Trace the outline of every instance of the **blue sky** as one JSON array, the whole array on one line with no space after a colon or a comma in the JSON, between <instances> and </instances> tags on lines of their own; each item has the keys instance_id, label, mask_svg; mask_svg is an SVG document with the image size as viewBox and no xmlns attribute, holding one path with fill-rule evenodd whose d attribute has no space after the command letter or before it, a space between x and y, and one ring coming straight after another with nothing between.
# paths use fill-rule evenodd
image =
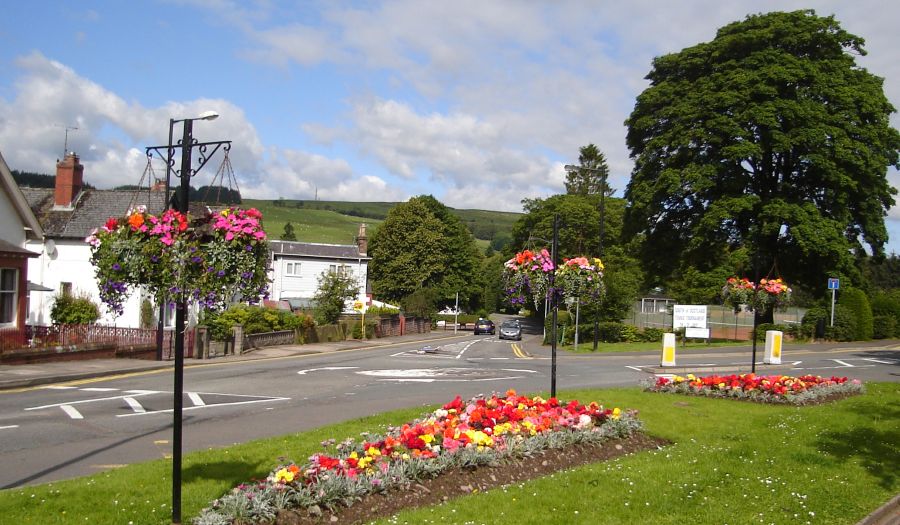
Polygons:
<instances>
[{"instance_id":1,"label":"blue sky","mask_svg":"<svg viewBox=\"0 0 900 525\"><path fill-rule=\"evenodd\" d=\"M319 198L323 200L397 201L428 192L452 207L521 211L520 200L563 192L564 165L577 161L578 147L595 142L606 155L611 168L611 183L621 197L631 169L623 123L642 89L653 57L713 39L717 28L756 12L813 8L821 15L834 14L845 29L866 39L868 54L857 62L885 80L885 91L894 105L900 105L900 32L895 31L900 5L881 1L768 1L598 2L457 1L309 2L201 0L83 1L8 2L0 30L0 150L12 168L49 173L62 153L66 126L79 128L69 132L69 148L81 156L87 180L100 188L137 183L147 165L143 147L166 143L169 118L192 117L211 109L222 115L215 121L194 123L195 136L201 141L233 140L231 159L243 195L254 198ZM900 205L889 213L890 252L900 253ZM218 165L214 159L192 183L208 184ZM888 175L893 186L900 187L900 177L893 169Z\"/></svg>"}]
</instances>

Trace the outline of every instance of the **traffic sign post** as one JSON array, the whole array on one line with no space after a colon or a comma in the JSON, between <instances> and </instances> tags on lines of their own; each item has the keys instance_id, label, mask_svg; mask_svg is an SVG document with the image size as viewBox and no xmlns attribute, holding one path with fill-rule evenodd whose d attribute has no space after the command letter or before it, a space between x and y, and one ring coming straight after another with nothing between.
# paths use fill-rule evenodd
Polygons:
<instances>
[{"instance_id":1,"label":"traffic sign post","mask_svg":"<svg viewBox=\"0 0 900 525\"><path fill-rule=\"evenodd\" d=\"M831 319L830 326L834 327L835 293L840 288L840 284L839 279L835 278L828 278L828 288L832 291L831 314Z\"/></svg>"}]
</instances>

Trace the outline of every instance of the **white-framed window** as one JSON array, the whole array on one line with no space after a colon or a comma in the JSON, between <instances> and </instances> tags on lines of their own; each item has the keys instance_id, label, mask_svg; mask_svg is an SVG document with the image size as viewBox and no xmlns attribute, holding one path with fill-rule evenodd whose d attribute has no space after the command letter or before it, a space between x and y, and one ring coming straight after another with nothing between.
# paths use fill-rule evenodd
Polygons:
<instances>
[{"instance_id":1,"label":"white-framed window","mask_svg":"<svg viewBox=\"0 0 900 525\"><path fill-rule=\"evenodd\" d=\"M9 325L13 325L16 323L17 309L18 285L18 269L14 268L0 268L0 326Z\"/></svg>"},{"instance_id":2,"label":"white-framed window","mask_svg":"<svg viewBox=\"0 0 900 525\"><path fill-rule=\"evenodd\" d=\"M61 282L60 285L60 291L63 296L71 296L72 294L73 286L71 282Z\"/></svg>"},{"instance_id":3,"label":"white-framed window","mask_svg":"<svg viewBox=\"0 0 900 525\"><path fill-rule=\"evenodd\" d=\"M285 275L299 277L301 274L301 263L297 262L286 262L285 265Z\"/></svg>"},{"instance_id":4,"label":"white-framed window","mask_svg":"<svg viewBox=\"0 0 900 525\"><path fill-rule=\"evenodd\" d=\"M352 270L351 266L347 265L333 265L335 264L329 266L329 273L336 273L341 276L348 276L352 275Z\"/></svg>"}]
</instances>

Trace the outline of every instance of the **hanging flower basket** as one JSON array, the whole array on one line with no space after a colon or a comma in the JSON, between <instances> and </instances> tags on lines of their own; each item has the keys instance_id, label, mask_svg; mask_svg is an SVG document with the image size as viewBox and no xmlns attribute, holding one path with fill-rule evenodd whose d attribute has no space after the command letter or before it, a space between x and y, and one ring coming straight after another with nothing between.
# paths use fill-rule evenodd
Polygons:
<instances>
[{"instance_id":1,"label":"hanging flower basket","mask_svg":"<svg viewBox=\"0 0 900 525\"><path fill-rule=\"evenodd\" d=\"M146 207L138 206L121 218L110 218L103 227L95 230L86 240L92 247L91 261L94 266L101 299L110 311L117 315L122 314L124 303L134 287L144 287L156 298L164 297L171 301L196 300L205 308L222 308L237 298L253 303L267 295L269 248L261 222L262 217L259 210L232 208L194 218L169 209L159 216L147 213Z\"/></svg>"},{"instance_id":2,"label":"hanging flower basket","mask_svg":"<svg viewBox=\"0 0 900 525\"><path fill-rule=\"evenodd\" d=\"M782 309L790 304L792 290L781 278L773 279L761 279L758 284L745 278L732 277L727 280L722 292L722 296L725 304L732 307L737 312L743 306L760 313L776 309Z\"/></svg>"},{"instance_id":3,"label":"hanging flower basket","mask_svg":"<svg viewBox=\"0 0 900 525\"><path fill-rule=\"evenodd\" d=\"M604 286L602 281L604 266L599 258L576 257L565 261L556 271L555 278L555 283L565 297L579 300L585 302L598 299L604 293Z\"/></svg>"},{"instance_id":4,"label":"hanging flower basket","mask_svg":"<svg viewBox=\"0 0 900 525\"><path fill-rule=\"evenodd\" d=\"M504 264L504 289L507 301L514 306L524 306L529 293L536 308L540 308L540 304L547 296L549 285L549 275L555 268L550 254L547 249L542 249L538 252L528 250L518 253Z\"/></svg>"}]
</instances>

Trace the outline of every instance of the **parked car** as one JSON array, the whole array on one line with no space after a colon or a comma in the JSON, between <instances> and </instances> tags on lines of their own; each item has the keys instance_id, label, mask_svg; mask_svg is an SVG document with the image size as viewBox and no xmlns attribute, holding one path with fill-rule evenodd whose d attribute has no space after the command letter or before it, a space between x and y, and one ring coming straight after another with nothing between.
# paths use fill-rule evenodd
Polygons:
<instances>
[{"instance_id":1,"label":"parked car","mask_svg":"<svg viewBox=\"0 0 900 525\"><path fill-rule=\"evenodd\" d=\"M474 330L474 335L486 334L495 335L495 326L493 322L489 320L485 319L480 319L475 323Z\"/></svg>"},{"instance_id":2,"label":"parked car","mask_svg":"<svg viewBox=\"0 0 900 525\"><path fill-rule=\"evenodd\" d=\"M499 338L502 339L521 340L522 336L521 326L518 320L507 320L500 325Z\"/></svg>"}]
</instances>

